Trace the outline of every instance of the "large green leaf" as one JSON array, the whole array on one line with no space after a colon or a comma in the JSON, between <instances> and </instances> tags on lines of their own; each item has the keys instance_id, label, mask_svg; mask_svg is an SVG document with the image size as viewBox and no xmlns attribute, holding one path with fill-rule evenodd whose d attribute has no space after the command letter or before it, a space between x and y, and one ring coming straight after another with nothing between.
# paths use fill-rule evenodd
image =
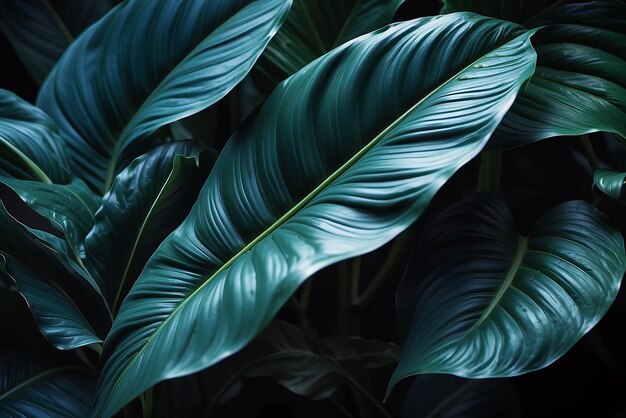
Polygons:
<instances>
[{"instance_id":1,"label":"large green leaf","mask_svg":"<svg viewBox=\"0 0 626 418\"><path fill-rule=\"evenodd\" d=\"M503 121L494 138L493 147L506 148L555 136L585 134L598 131L604 131L626 136L626 3L620 0L582 1L578 0L560 1L517 1L498 2L486 0L465 1L445 0L445 11L473 11L489 16L517 21L529 27L539 27L545 25L532 40L538 55L536 72Z\"/></svg>"},{"instance_id":2,"label":"large green leaf","mask_svg":"<svg viewBox=\"0 0 626 418\"><path fill-rule=\"evenodd\" d=\"M103 199L102 206L96 215L95 225L85 241L86 253L86 265L100 285L115 314L123 298L150 256L165 237L177 227L186 216L195 200L215 157L202 153L203 149L191 141L176 141L165 144L138 158L117 176L111 190Z\"/></svg>"},{"instance_id":3,"label":"large green leaf","mask_svg":"<svg viewBox=\"0 0 626 418\"><path fill-rule=\"evenodd\" d=\"M424 232L398 292L398 316L409 329L400 363L390 382L389 390L401 379L409 375L431 373L448 373L466 377L500 377L517 375L548 366L565 353L600 320L615 298L626 268L626 256L622 236L596 208L584 201L571 201L557 206L545 213L535 224L528 237L518 235L507 206L496 198L478 195L453 206L440 215Z\"/></svg>"},{"instance_id":4,"label":"large green leaf","mask_svg":"<svg viewBox=\"0 0 626 418\"><path fill-rule=\"evenodd\" d=\"M159 247L126 298L105 345L105 358L95 415L109 416L147 387L161 380L192 373L211 365L241 349L261 331L300 284L314 272L337 261L374 250L408 227L421 213L432 197L451 175L480 151L526 79L533 73L535 56L529 41L530 33L513 24L464 13L416 20L390 26L346 44L325 55L282 83L248 122L227 142L189 216Z\"/></svg>"},{"instance_id":5,"label":"large green leaf","mask_svg":"<svg viewBox=\"0 0 626 418\"><path fill-rule=\"evenodd\" d=\"M0 0L0 27L20 57L26 68L39 84L43 81L66 48L82 30L106 13L111 3L107 0Z\"/></svg>"},{"instance_id":6,"label":"large green leaf","mask_svg":"<svg viewBox=\"0 0 626 418\"><path fill-rule=\"evenodd\" d=\"M88 415L93 397L95 386L95 377L94 373L79 367L68 365L57 365L46 359L42 359L26 353L9 351L0 353L0 416L7 417L49 417L53 418L83 417Z\"/></svg>"},{"instance_id":7,"label":"large green leaf","mask_svg":"<svg viewBox=\"0 0 626 418\"><path fill-rule=\"evenodd\" d=\"M0 177L0 182L8 186L32 209L50 221L60 232L64 234L66 243L56 246L54 241L44 239L52 246L62 251L62 247L69 247L74 260L80 263L84 255L84 239L94 225L95 220L94 216L100 204L100 197L94 194L85 183L77 179L66 185L51 184Z\"/></svg>"},{"instance_id":8,"label":"large green leaf","mask_svg":"<svg viewBox=\"0 0 626 418\"><path fill-rule=\"evenodd\" d=\"M136 157L151 147L155 140L153 135L158 128L208 107L226 95L248 72L282 22L290 7L291 0L130 0L119 5L87 30L72 43L42 87L37 103L56 120L71 152L71 162L75 173L94 189L106 192L119 172Z\"/></svg>"},{"instance_id":9,"label":"large green leaf","mask_svg":"<svg viewBox=\"0 0 626 418\"><path fill-rule=\"evenodd\" d=\"M45 272L35 271L26 265L0 251L0 261L1 267L0 272L13 280L20 293L24 296L42 334L53 346L59 349L71 349L83 346L102 343L101 339L97 337L95 332L76 304L72 300L54 281L47 277Z\"/></svg>"},{"instance_id":10,"label":"large green leaf","mask_svg":"<svg viewBox=\"0 0 626 418\"><path fill-rule=\"evenodd\" d=\"M271 80L277 83L290 76L315 59L336 47L352 39L386 25L390 22L398 8L405 0L295 0L287 19L280 30L271 41L258 64L258 68Z\"/></svg>"},{"instance_id":11,"label":"large green leaf","mask_svg":"<svg viewBox=\"0 0 626 418\"><path fill-rule=\"evenodd\" d=\"M69 181L69 165L62 142L55 124L45 113L8 91L0 89L0 175L9 176L22 179L62 183Z\"/></svg>"},{"instance_id":12,"label":"large green leaf","mask_svg":"<svg viewBox=\"0 0 626 418\"><path fill-rule=\"evenodd\" d=\"M111 317L103 297L94 281L78 266L53 247L48 245L46 241L11 216L0 201L0 236L11 238L0 240L0 251L6 263L3 274L8 274L30 306L42 333L57 348L68 349L97 342L106 335L111 322ZM47 299L45 292L50 292Z\"/></svg>"},{"instance_id":13,"label":"large green leaf","mask_svg":"<svg viewBox=\"0 0 626 418\"><path fill-rule=\"evenodd\" d=\"M611 170L602 169L595 172L594 179L595 186L608 196L622 203L626 203L626 172L619 172Z\"/></svg>"}]
</instances>

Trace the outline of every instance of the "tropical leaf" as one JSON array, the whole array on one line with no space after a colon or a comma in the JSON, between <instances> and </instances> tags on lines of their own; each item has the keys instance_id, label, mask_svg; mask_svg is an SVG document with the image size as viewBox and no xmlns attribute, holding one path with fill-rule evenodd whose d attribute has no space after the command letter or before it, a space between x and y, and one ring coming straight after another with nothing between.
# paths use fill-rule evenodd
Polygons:
<instances>
[{"instance_id":1,"label":"tropical leaf","mask_svg":"<svg viewBox=\"0 0 626 418\"><path fill-rule=\"evenodd\" d=\"M108 191L116 175L135 158L151 148L156 140L153 134L161 127L206 108L225 96L248 72L282 22L290 7L291 0L231 0L215 1L193 0L132 0L120 4L76 39L68 49L43 85L36 103L56 120L71 152L71 162L74 172L92 188L102 192Z\"/></svg>"},{"instance_id":2,"label":"tropical leaf","mask_svg":"<svg viewBox=\"0 0 626 418\"><path fill-rule=\"evenodd\" d=\"M44 336L54 347L64 350L95 344L101 344L102 340L96 336L95 332L76 304L71 299L54 281L46 277L41 271L35 272L31 268L0 251L1 273L13 281L27 302L41 332Z\"/></svg>"},{"instance_id":3,"label":"tropical leaf","mask_svg":"<svg viewBox=\"0 0 626 418\"><path fill-rule=\"evenodd\" d=\"M114 313L132 284L143 268L144 264L165 237L177 227L187 215L214 161L214 157L203 153L204 149L189 141L175 141L163 145L136 159L117 176L111 190L103 199L102 206L96 215L95 225L85 240L87 267L101 287Z\"/></svg>"},{"instance_id":4,"label":"tropical leaf","mask_svg":"<svg viewBox=\"0 0 626 418\"><path fill-rule=\"evenodd\" d=\"M538 55L536 72L518 98L496 133L490 147L495 148L508 148L555 136L581 135L599 131L612 132L626 137L626 39L626 4L619 0L582 1L578 0L560 1L518 1L498 2L483 0L467 1L445 0L445 11L467 10L490 16L519 22L529 27L543 27L532 40Z\"/></svg>"},{"instance_id":5,"label":"tropical leaf","mask_svg":"<svg viewBox=\"0 0 626 418\"><path fill-rule=\"evenodd\" d=\"M0 353L0 415L4 417L38 417L42 416L59 418L74 417L83 417L88 415L95 389L95 377L94 373L79 367L74 366L56 365L48 360L35 357L26 353L9 351Z\"/></svg>"},{"instance_id":6,"label":"tropical leaf","mask_svg":"<svg viewBox=\"0 0 626 418\"><path fill-rule=\"evenodd\" d=\"M321 56L338 46L350 40L384 26L390 22L398 8L405 0L295 0L287 19L280 30L272 40L261 58L257 67L269 80L276 84L296 72L315 59Z\"/></svg>"},{"instance_id":7,"label":"tropical leaf","mask_svg":"<svg viewBox=\"0 0 626 418\"><path fill-rule=\"evenodd\" d=\"M615 298L626 268L626 258L623 239L619 231L610 225L603 214L586 201L571 201L557 206L545 213L535 224L528 237L520 236L515 229L512 217L506 205L495 198L478 195L453 206L440 215L424 232L397 295L398 316L409 329L401 361L390 382L389 390L401 379L409 375L433 373L448 373L466 377L497 377L514 376L545 367L564 354L601 319Z\"/></svg>"},{"instance_id":8,"label":"tropical leaf","mask_svg":"<svg viewBox=\"0 0 626 418\"><path fill-rule=\"evenodd\" d=\"M105 364L101 376L95 416L110 416L129 400L158 381L199 371L240 350L269 323L275 313L308 276L331 263L376 249L406 228L418 217L437 190L459 168L479 152L514 99L520 86L533 73L535 56L527 32L516 25L471 14L459 14L420 19L394 25L355 40L318 59L281 84L243 128L231 138L221 154L188 218L158 247L122 305L113 328L105 343Z\"/></svg>"},{"instance_id":9,"label":"tropical leaf","mask_svg":"<svg viewBox=\"0 0 626 418\"><path fill-rule=\"evenodd\" d=\"M611 170L602 169L595 172L594 179L595 186L605 194L618 201L626 204L626 172L619 172Z\"/></svg>"},{"instance_id":10,"label":"tropical leaf","mask_svg":"<svg viewBox=\"0 0 626 418\"><path fill-rule=\"evenodd\" d=\"M0 27L28 70L36 81L41 84L67 47L82 30L106 13L111 6L109 0L92 0L88 1L78 0L0 0Z\"/></svg>"},{"instance_id":11,"label":"tropical leaf","mask_svg":"<svg viewBox=\"0 0 626 418\"><path fill-rule=\"evenodd\" d=\"M421 375L416 377L405 398L402 415L405 418L425 417L432 418L456 418L460 417L477 418L521 418L520 401L512 385L507 380L495 379L477 379L471 380L443 374L441 375Z\"/></svg>"},{"instance_id":12,"label":"tropical leaf","mask_svg":"<svg viewBox=\"0 0 626 418\"><path fill-rule=\"evenodd\" d=\"M8 91L0 89L0 175L29 180L35 180L50 183L64 183L69 181L69 165L63 146L63 142L53 121L42 111Z\"/></svg>"},{"instance_id":13,"label":"tropical leaf","mask_svg":"<svg viewBox=\"0 0 626 418\"><path fill-rule=\"evenodd\" d=\"M80 262L84 256L84 239L94 225L95 219L95 213L100 205L101 198L93 193L83 181L76 179L66 185L50 184L0 177L0 182L11 188L29 207L51 222L65 237L65 242L56 245L56 237L40 237L49 243L53 247L61 251L68 245L75 261Z\"/></svg>"},{"instance_id":14,"label":"tropical leaf","mask_svg":"<svg viewBox=\"0 0 626 418\"><path fill-rule=\"evenodd\" d=\"M36 234L11 216L0 201L0 236L11 238L0 241L0 251L6 264L3 274L7 275L15 282L18 289L28 303L42 333L56 348L67 349L97 342L106 335L111 323L111 317L103 297L93 279L74 263L50 246ZM48 296L44 292L51 292Z\"/></svg>"}]
</instances>

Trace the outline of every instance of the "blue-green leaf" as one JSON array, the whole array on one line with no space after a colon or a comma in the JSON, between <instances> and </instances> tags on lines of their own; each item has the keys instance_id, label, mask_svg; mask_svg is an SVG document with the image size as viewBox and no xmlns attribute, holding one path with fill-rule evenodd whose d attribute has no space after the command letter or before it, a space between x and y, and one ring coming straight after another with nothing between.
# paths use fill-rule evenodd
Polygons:
<instances>
[{"instance_id":1,"label":"blue-green leaf","mask_svg":"<svg viewBox=\"0 0 626 418\"><path fill-rule=\"evenodd\" d=\"M43 85L36 103L55 119L71 151L71 164L75 173L96 191L106 192L119 172L135 158L151 148L155 141L153 135L160 127L206 108L224 97L248 72L282 22L290 7L292 0L129 0L117 6L73 42Z\"/></svg>"},{"instance_id":2,"label":"blue-green leaf","mask_svg":"<svg viewBox=\"0 0 626 418\"><path fill-rule=\"evenodd\" d=\"M422 212L432 197L451 175L480 151L517 94L519 88L534 70L535 54L528 39L532 34L513 24L464 13L421 19L393 25L336 48L283 82L256 113L229 141L219 157L190 215L157 249L123 303L112 330L107 338L95 416L110 416L140 392L162 380L199 371L240 350L259 333L302 282L314 272L334 262L377 249L410 225Z\"/></svg>"},{"instance_id":3,"label":"blue-green leaf","mask_svg":"<svg viewBox=\"0 0 626 418\"><path fill-rule=\"evenodd\" d=\"M0 175L30 180L35 180L49 183L53 182L62 183L69 181L69 165L61 139L55 124L43 111L35 107L8 91L0 89Z\"/></svg>"},{"instance_id":4,"label":"blue-green leaf","mask_svg":"<svg viewBox=\"0 0 626 418\"><path fill-rule=\"evenodd\" d=\"M475 378L513 376L546 367L564 354L601 319L615 298L626 268L626 256L623 239L619 231L609 223L607 217L586 201L571 201L557 206L545 213L536 223L527 237L518 234L507 206L495 198L478 195L455 205L444 212L425 230L404 277L397 296L398 316L408 333L403 349L403 356L390 382L389 390L402 378L415 374L446 373Z\"/></svg>"},{"instance_id":5,"label":"blue-green leaf","mask_svg":"<svg viewBox=\"0 0 626 418\"><path fill-rule=\"evenodd\" d=\"M601 191L612 198L622 203L626 204L626 172L621 172L603 169L595 172L594 179L595 186Z\"/></svg>"}]
</instances>

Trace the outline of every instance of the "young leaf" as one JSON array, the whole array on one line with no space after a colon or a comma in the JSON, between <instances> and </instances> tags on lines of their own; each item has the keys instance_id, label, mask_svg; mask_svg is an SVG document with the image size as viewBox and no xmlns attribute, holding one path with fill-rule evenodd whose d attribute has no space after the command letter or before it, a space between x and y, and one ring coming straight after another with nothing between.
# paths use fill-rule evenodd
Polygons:
<instances>
[{"instance_id":1,"label":"young leaf","mask_svg":"<svg viewBox=\"0 0 626 418\"><path fill-rule=\"evenodd\" d=\"M594 175L594 180L595 186L608 196L622 203L626 204L626 173L603 169L597 171Z\"/></svg>"},{"instance_id":2,"label":"young leaf","mask_svg":"<svg viewBox=\"0 0 626 418\"><path fill-rule=\"evenodd\" d=\"M37 103L55 119L68 145L73 171L92 188L104 193L109 189L115 177L124 167L154 144L153 133L162 126L206 108L225 96L248 72L282 22L290 7L291 0L225 0L215 1L193 0L129 0L117 6L73 42L42 86Z\"/></svg>"},{"instance_id":3,"label":"young leaf","mask_svg":"<svg viewBox=\"0 0 626 418\"><path fill-rule=\"evenodd\" d=\"M189 216L156 250L124 302L114 326L105 343L105 364L101 376L95 416L109 416L142 391L162 380L199 371L240 350L261 331L300 284L314 272L334 262L379 248L411 224L422 212L432 197L451 175L480 151L534 68L535 55L528 39L532 34L513 24L463 13L398 23L346 44L325 55L283 82L244 127L228 141Z\"/></svg>"},{"instance_id":4,"label":"young leaf","mask_svg":"<svg viewBox=\"0 0 626 418\"><path fill-rule=\"evenodd\" d=\"M146 261L166 236L180 224L191 208L214 160L204 149L190 141L175 141L163 145L136 159L117 176L109 193L103 198L102 206L96 215L95 225L85 240L87 266L101 286L113 312L117 311L126 293L143 268Z\"/></svg>"},{"instance_id":5,"label":"young leaf","mask_svg":"<svg viewBox=\"0 0 626 418\"><path fill-rule=\"evenodd\" d=\"M80 32L103 15L111 7L109 0L0 0L0 27L24 64L25 68L40 85L67 47Z\"/></svg>"},{"instance_id":6,"label":"young leaf","mask_svg":"<svg viewBox=\"0 0 626 418\"><path fill-rule=\"evenodd\" d=\"M0 175L29 180L33 180L50 183L65 183L70 180L69 171L69 165L62 142L55 124L43 111L31 105L7 90L0 89Z\"/></svg>"},{"instance_id":7,"label":"young leaf","mask_svg":"<svg viewBox=\"0 0 626 418\"><path fill-rule=\"evenodd\" d=\"M485 0L468 1L446 0L446 11L468 10L494 17L518 21L529 27L543 27L532 40L538 55L536 72L518 98L496 133L490 147L497 148L508 148L554 136L581 135L598 131L612 132L626 137L626 39L626 3L619 0L579 1L517 1L497 2Z\"/></svg>"},{"instance_id":8,"label":"young leaf","mask_svg":"<svg viewBox=\"0 0 626 418\"><path fill-rule=\"evenodd\" d=\"M528 237L521 236L516 232L511 215L505 204L495 198L478 195L453 206L440 215L423 234L412 262L407 270L397 296L398 316L409 330L403 350L403 356L389 384L389 391L402 378L415 374L446 373L475 378L513 376L546 367L564 354L601 319L615 298L626 268L626 257L622 235L605 220L605 216L586 201L573 201L562 204L546 212L534 226Z\"/></svg>"}]
</instances>

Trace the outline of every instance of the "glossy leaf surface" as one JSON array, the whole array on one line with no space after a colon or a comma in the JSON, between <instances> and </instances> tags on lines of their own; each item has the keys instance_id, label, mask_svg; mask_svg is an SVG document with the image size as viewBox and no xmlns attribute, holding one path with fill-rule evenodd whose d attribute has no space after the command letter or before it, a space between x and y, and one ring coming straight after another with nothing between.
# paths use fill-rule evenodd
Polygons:
<instances>
[{"instance_id":1,"label":"glossy leaf surface","mask_svg":"<svg viewBox=\"0 0 626 418\"><path fill-rule=\"evenodd\" d=\"M557 206L545 213L535 224L528 237L520 236L515 229L511 214L504 203L492 197L478 195L453 206L440 215L425 231L404 277L397 296L398 316L408 330L402 359L390 382L390 389L402 378L410 375L432 373L448 373L472 378L514 376L545 367L559 358L601 319L615 298L626 268L626 257L623 239L619 231L609 224L605 216L586 201L571 201Z\"/></svg>"},{"instance_id":2,"label":"glossy leaf surface","mask_svg":"<svg viewBox=\"0 0 626 418\"><path fill-rule=\"evenodd\" d=\"M63 142L53 121L41 110L35 107L8 91L0 89L0 175L13 177L21 179L63 183L69 181L69 165L63 146Z\"/></svg>"},{"instance_id":3,"label":"glossy leaf surface","mask_svg":"<svg viewBox=\"0 0 626 418\"><path fill-rule=\"evenodd\" d=\"M518 21L529 27L543 27L532 40L538 55L536 72L505 118L494 139L493 147L506 148L555 136L580 135L598 131L604 131L626 136L626 39L626 4L619 0L581 1L517 1L497 2L485 0L471 1L446 0L446 9L452 11L464 10L473 11L494 17Z\"/></svg>"},{"instance_id":4,"label":"glossy leaf surface","mask_svg":"<svg viewBox=\"0 0 626 418\"><path fill-rule=\"evenodd\" d=\"M42 416L54 418L81 417L87 416L93 397L95 386L95 376L87 370L72 366L58 366L48 361L36 358L22 352L0 352L0 415L4 417L38 417Z\"/></svg>"},{"instance_id":5,"label":"glossy leaf surface","mask_svg":"<svg viewBox=\"0 0 626 418\"><path fill-rule=\"evenodd\" d=\"M153 135L160 127L206 108L225 96L247 73L279 27L291 4L291 0L132 0L120 4L75 40L42 86L37 103L55 119L71 151L72 167L76 174L95 190L107 192L117 174L136 157L152 147L155 140Z\"/></svg>"},{"instance_id":6,"label":"glossy leaf surface","mask_svg":"<svg viewBox=\"0 0 626 418\"><path fill-rule=\"evenodd\" d=\"M595 186L608 196L622 203L626 203L626 173L602 169L604 170L598 170L594 175L594 180Z\"/></svg>"},{"instance_id":7,"label":"glossy leaf surface","mask_svg":"<svg viewBox=\"0 0 626 418\"><path fill-rule=\"evenodd\" d=\"M296 72L315 59L342 44L359 36L387 25L398 8L405 0L295 0L292 8L284 24L268 46L258 64L259 69L276 84Z\"/></svg>"},{"instance_id":8,"label":"glossy leaf surface","mask_svg":"<svg viewBox=\"0 0 626 418\"><path fill-rule=\"evenodd\" d=\"M110 192L103 198L102 206L96 215L95 225L85 240L86 254L86 265L100 285L113 311L117 310L125 294L141 271L146 261L165 237L182 222L194 202L214 159L192 142L177 141L165 144L138 158L117 176Z\"/></svg>"},{"instance_id":9,"label":"glossy leaf surface","mask_svg":"<svg viewBox=\"0 0 626 418\"><path fill-rule=\"evenodd\" d=\"M240 350L264 328L287 299L307 277L328 264L379 248L411 224L420 214L437 190L456 170L480 151L515 97L520 86L533 73L535 56L529 41L531 34L514 25L469 14L457 14L400 23L350 42L310 64L280 85L250 121L230 139L217 161L189 217L160 245L126 298L105 345L104 364L94 416L109 416L146 388L159 381L201 370Z\"/></svg>"},{"instance_id":10,"label":"glossy leaf surface","mask_svg":"<svg viewBox=\"0 0 626 418\"><path fill-rule=\"evenodd\" d=\"M0 27L21 59L25 67L40 85L67 47L80 32L107 12L111 5L108 0L0 0Z\"/></svg>"}]
</instances>

